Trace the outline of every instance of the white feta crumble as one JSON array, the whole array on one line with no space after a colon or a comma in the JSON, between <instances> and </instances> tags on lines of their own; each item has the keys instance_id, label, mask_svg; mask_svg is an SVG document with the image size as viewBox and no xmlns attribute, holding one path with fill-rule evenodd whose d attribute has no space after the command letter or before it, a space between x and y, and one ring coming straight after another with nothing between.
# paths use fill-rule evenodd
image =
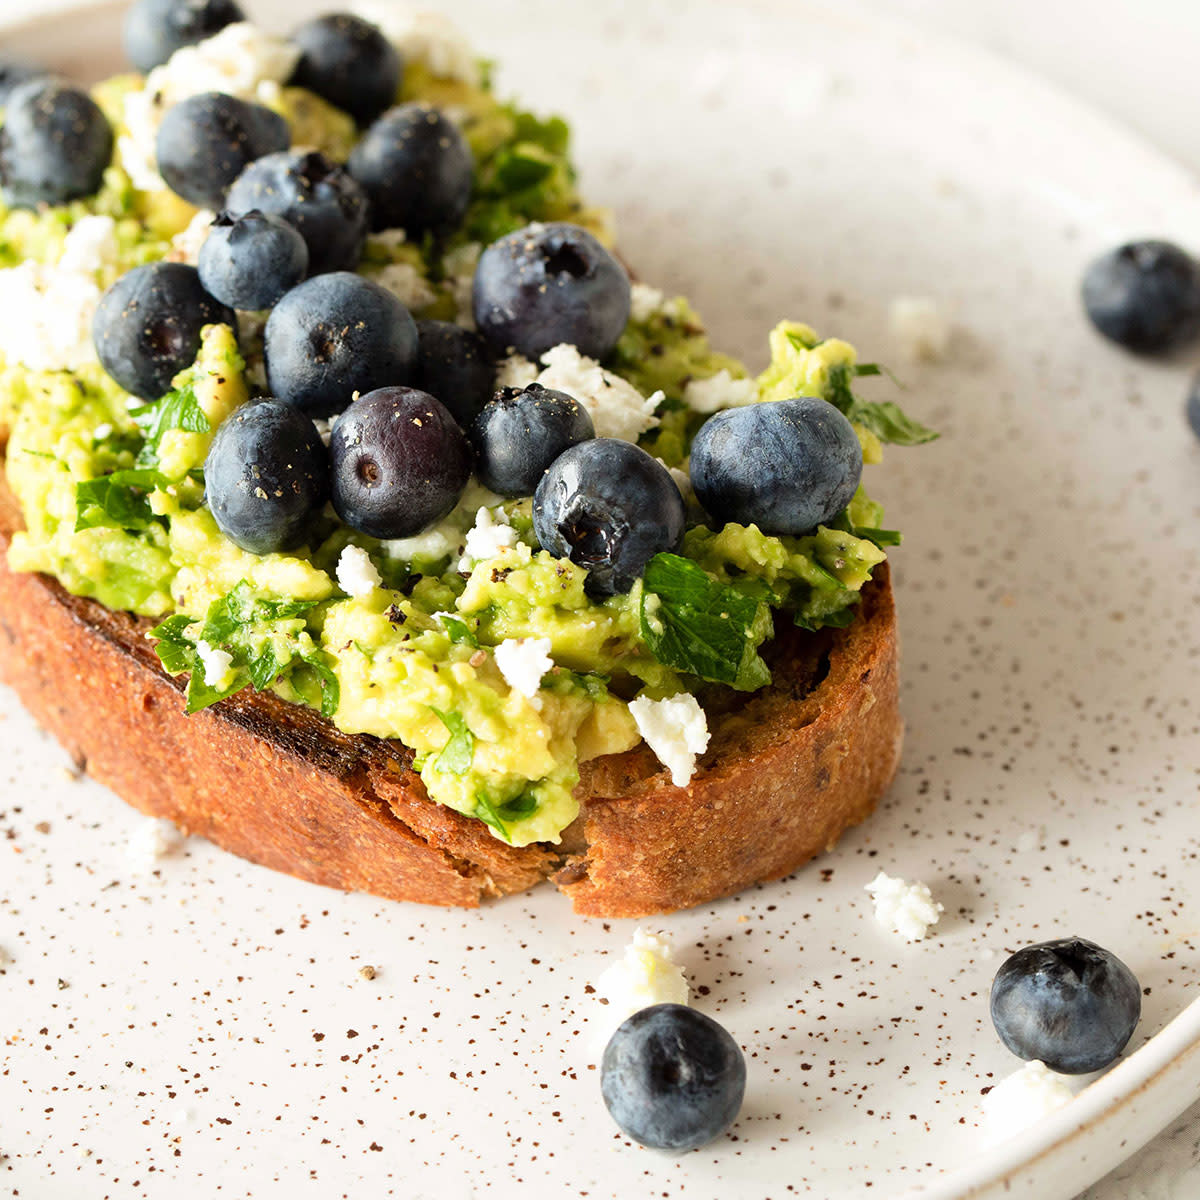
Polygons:
<instances>
[{"instance_id":1,"label":"white feta crumble","mask_svg":"<svg viewBox=\"0 0 1200 1200\"><path fill-rule=\"evenodd\" d=\"M466 37L452 21L440 13L415 10L396 0L359 0L352 10L360 17L375 24L398 51L405 62L421 61L435 77L458 80L474 86L480 82L480 66Z\"/></svg>"},{"instance_id":2,"label":"white feta crumble","mask_svg":"<svg viewBox=\"0 0 1200 1200\"><path fill-rule=\"evenodd\" d=\"M662 309L665 302L665 296L661 290L640 282L634 282L631 287L631 319L637 322L645 322Z\"/></svg>"},{"instance_id":3,"label":"white feta crumble","mask_svg":"<svg viewBox=\"0 0 1200 1200\"><path fill-rule=\"evenodd\" d=\"M710 378L689 380L684 389L684 402L697 413L710 414L721 410L748 405L757 401L758 395L757 383L751 378L734 378L728 368L723 368Z\"/></svg>"},{"instance_id":4,"label":"white feta crumble","mask_svg":"<svg viewBox=\"0 0 1200 1200\"><path fill-rule=\"evenodd\" d=\"M146 818L131 836L127 844L127 855L139 865L151 870L159 860L178 852L187 839L170 820L156 818Z\"/></svg>"},{"instance_id":5,"label":"white feta crumble","mask_svg":"<svg viewBox=\"0 0 1200 1200\"><path fill-rule=\"evenodd\" d=\"M550 653L552 643L548 637L539 638L505 639L494 648L494 655L497 666L510 688L528 699L536 699L542 679L554 666Z\"/></svg>"},{"instance_id":6,"label":"white feta crumble","mask_svg":"<svg viewBox=\"0 0 1200 1200\"><path fill-rule=\"evenodd\" d=\"M889 306L888 320L890 336L909 360L933 362L944 358L950 342L950 325L941 306L932 298L903 296L893 300Z\"/></svg>"},{"instance_id":7,"label":"white feta crumble","mask_svg":"<svg viewBox=\"0 0 1200 1200\"><path fill-rule=\"evenodd\" d=\"M1074 1093L1063 1076L1051 1071L1043 1062L1032 1060L994 1086L983 1098L982 1107L990 1139L999 1141L1015 1135L1052 1113L1073 1099Z\"/></svg>"},{"instance_id":8,"label":"white feta crumble","mask_svg":"<svg viewBox=\"0 0 1200 1200\"><path fill-rule=\"evenodd\" d=\"M94 315L102 295L101 273L117 261L115 222L108 216L90 216L81 219L67 234L59 261L53 266L30 260L0 271L0 355L10 363L21 363L34 370L72 370L97 361L91 329Z\"/></svg>"},{"instance_id":9,"label":"white feta crumble","mask_svg":"<svg viewBox=\"0 0 1200 1200\"><path fill-rule=\"evenodd\" d=\"M673 784L678 787L685 786L693 776L697 757L707 748L710 736L705 713L691 693L682 694L658 700L640 696L628 705L641 736L663 765L670 770Z\"/></svg>"},{"instance_id":10,"label":"white feta crumble","mask_svg":"<svg viewBox=\"0 0 1200 1200\"><path fill-rule=\"evenodd\" d=\"M514 354L498 362L494 382L496 389L509 388L522 389L537 380L538 374L537 366L519 354Z\"/></svg>"},{"instance_id":11,"label":"white feta crumble","mask_svg":"<svg viewBox=\"0 0 1200 1200\"><path fill-rule=\"evenodd\" d=\"M462 551L464 540L463 532L459 524L449 517L419 534L401 539L391 539L383 543L385 552L391 558L410 562L415 560L432 561L452 556Z\"/></svg>"},{"instance_id":12,"label":"white feta crumble","mask_svg":"<svg viewBox=\"0 0 1200 1200\"><path fill-rule=\"evenodd\" d=\"M96 426L92 434L93 440L100 443L110 437L113 432L113 425L106 422Z\"/></svg>"},{"instance_id":13,"label":"white feta crumble","mask_svg":"<svg viewBox=\"0 0 1200 1200\"><path fill-rule=\"evenodd\" d=\"M649 933L638 927L620 959L605 969L596 980L596 993L608 1002L606 1016L614 1027L641 1009L660 1003L688 1004L691 991L682 970L674 960L670 940L662 934Z\"/></svg>"},{"instance_id":14,"label":"white feta crumble","mask_svg":"<svg viewBox=\"0 0 1200 1200\"><path fill-rule=\"evenodd\" d=\"M661 390L646 398L625 379L604 369L597 361L580 353L575 346L560 344L545 352L541 358L542 369L535 381L549 389L562 390L577 400L591 415L597 437L610 437L635 442L641 434L660 423L655 413L665 397Z\"/></svg>"},{"instance_id":15,"label":"white feta crumble","mask_svg":"<svg viewBox=\"0 0 1200 1200\"><path fill-rule=\"evenodd\" d=\"M469 242L456 248L446 255L443 261L443 272L456 305L455 322L465 328L473 330L476 326L473 313L473 290L475 273L483 247L480 242Z\"/></svg>"},{"instance_id":16,"label":"white feta crumble","mask_svg":"<svg viewBox=\"0 0 1200 1200\"><path fill-rule=\"evenodd\" d=\"M873 898L875 919L886 928L910 941L922 940L932 926L937 923L945 907L934 899L927 885L919 881L910 883L898 877L891 877L881 870L864 888Z\"/></svg>"},{"instance_id":17,"label":"white feta crumble","mask_svg":"<svg viewBox=\"0 0 1200 1200\"><path fill-rule=\"evenodd\" d=\"M511 549L518 544L519 536L502 510L480 507L477 512L474 524L466 534L463 555L458 566L459 571L471 569L476 562L495 557L507 549Z\"/></svg>"},{"instance_id":18,"label":"white feta crumble","mask_svg":"<svg viewBox=\"0 0 1200 1200\"><path fill-rule=\"evenodd\" d=\"M368 596L382 584L382 579L366 550L354 545L347 545L340 554L336 568L336 577L339 588L349 596L358 599Z\"/></svg>"},{"instance_id":19,"label":"white feta crumble","mask_svg":"<svg viewBox=\"0 0 1200 1200\"><path fill-rule=\"evenodd\" d=\"M184 229L173 237L168 258L173 261L180 262L193 266L197 264L200 251L209 234L216 214L209 210L200 209Z\"/></svg>"},{"instance_id":20,"label":"white feta crumble","mask_svg":"<svg viewBox=\"0 0 1200 1200\"><path fill-rule=\"evenodd\" d=\"M325 447L329 447L331 440L332 429L337 417L332 417L328 419L318 418L313 418L313 424L318 436Z\"/></svg>"},{"instance_id":21,"label":"white feta crumble","mask_svg":"<svg viewBox=\"0 0 1200 1200\"><path fill-rule=\"evenodd\" d=\"M436 301L436 294L426 278L412 264L405 262L396 262L382 267L374 277L375 281L394 295L410 311L421 310Z\"/></svg>"},{"instance_id":22,"label":"white feta crumble","mask_svg":"<svg viewBox=\"0 0 1200 1200\"><path fill-rule=\"evenodd\" d=\"M143 89L129 92L123 100L124 124L128 132L117 138L116 153L119 164L126 170L135 188L144 191L160 190L166 186L157 168L156 137L167 108L189 97L208 92L222 92L250 102L258 100L262 83L286 84L292 75L301 52L295 44L265 32L249 22L236 22L221 29L212 37L177 50L166 63L154 68L147 76Z\"/></svg>"},{"instance_id":23,"label":"white feta crumble","mask_svg":"<svg viewBox=\"0 0 1200 1200\"><path fill-rule=\"evenodd\" d=\"M206 641L201 640L196 643L196 651L203 667L204 681L209 687L220 688L226 684L234 660L230 653L212 645Z\"/></svg>"}]
</instances>

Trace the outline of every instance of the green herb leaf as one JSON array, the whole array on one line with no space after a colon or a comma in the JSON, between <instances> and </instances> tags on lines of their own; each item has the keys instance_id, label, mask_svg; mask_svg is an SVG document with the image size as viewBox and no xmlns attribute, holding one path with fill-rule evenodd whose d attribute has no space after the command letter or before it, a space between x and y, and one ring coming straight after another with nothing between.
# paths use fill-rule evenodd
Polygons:
<instances>
[{"instance_id":1,"label":"green herb leaf","mask_svg":"<svg viewBox=\"0 0 1200 1200\"><path fill-rule=\"evenodd\" d=\"M829 386L826 396L850 421L861 425L884 442L899 445L915 445L935 440L939 434L909 417L893 402L865 402L855 396L850 386L851 373L861 375L878 373L880 369L874 364L864 364L852 369L843 364L829 369Z\"/></svg>"},{"instance_id":2,"label":"green herb leaf","mask_svg":"<svg viewBox=\"0 0 1200 1200\"><path fill-rule=\"evenodd\" d=\"M152 404L141 407L130 414L143 433L145 442L138 457L138 467L152 467L158 464L158 449L163 435L170 430L177 429L195 433L205 433L211 431L211 424L196 398L194 389L190 384L178 390L167 393L162 399Z\"/></svg>"},{"instance_id":3,"label":"green herb leaf","mask_svg":"<svg viewBox=\"0 0 1200 1200\"><path fill-rule=\"evenodd\" d=\"M449 732L450 736L434 761L435 769L455 775L463 775L470 769L473 762L475 739L461 714L453 712L447 713L430 706Z\"/></svg>"},{"instance_id":4,"label":"green herb leaf","mask_svg":"<svg viewBox=\"0 0 1200 1200\"><path fill-rule=\"evenodd\" d=\"M465 620L453 614L446 612L440 612L435 615L445 627L453 643L464 643L474 648L479 648L478 639Z\"/></svg>"},{"instance_id":5,"label":"green herb leaf","mask_svg":"<svg viewBox=\"0 0 1200 1200\"><path fill-rule=\"evenodd\" d=\"M136 530L148 528L156 519L149 504L148 493L158 487L165 486L166 481L158 472L150 469L130 469L116 471L108 475L76 483L76 532L100 526L112 526L128 530Z\"/></svg>"},{"instance_id":6,"label":"green herb leaf","mask_svg":"<svg viewBox=\"0 0 1200 1200\"><path fill-rule=\"evenodd\" d=\"M501 839L511 844L511 839L501 815L496 808L483 793L476 793L476 803L475 816L497 832Z\"/></svg>"},{"instance_id":7,"label":"green herb leaf","mask_svg":"<svg viewBox=\"0 0 1200 1200\"><path fill-rule=\"evenodd\" d=\"M305 657L302 661L315 675L321 687L322 699L320 710L322 715L328 719L334 716L340 704L340 686L336 675L323 658L314 655Z\"/></svg>"},{"instance_id":8,"label":"green herb leaf","mask_svg":"<svg viewBox=\"0 0 1200 1200\"><path fill-rule=\"evenodd\" d=\"M769 682L770 672L756 650L771 630L770 609L760 598L752 597L714 579L695 562L674 554L658 554L649 562L645 574L640 616L642 637L656 658L666 665L707 680L725 683L741 690L753 690Z\"/></svg>"},{"instance_id":9,"label":"green herb leaf","mask_svg":"<svg viewBox=\"0 0 1200 1200\"><path fill-rule=\"evenodd\" d=\"M168 618L151 631L150 636L159 639L154 649L166 671L173 676L190 669L195 658L194 643L184 635L184 631L195 623L194 619L182 614L177 614Z\"/></svg>"},{"instance_id":10,"label":"green herb leaf","mask_svg":"<svg viewBox=\"0 0 1200 1200\"><path fill-rule=\"evenodd\" d=\"M852 604L851 606L825 614L817 618L810 618L801 611L797 611L794 615L794 625L809 631L816 631L822 628L846 628L854 622L856 615L856 607Z\"/></svg>"},{"instance_id":11,"label":"green herb leaf","mask_svg":"<svg viewBox=\"0 0 1200 1200\"><path fill-rule=\"evenodd\" d=\"M538 808L537 798L531 792L526 792L514 799L503 804L498 811L505 820L516 820L528 816Z\"/></svg>"},{"instance_id":12,"label":"green herb leaf","mask_svg":"<svg viewBox=\"0 0 1200 1200\"><path fill-rule=\"evenodd\" d=\"M236 671L232 673L231 682L223 688L212 687L206 682L203 664L197 662L191 669L186 701L186 714L192 715L236 693L245 687L245 681Z\"/></svg>"},{"instance_id":13,"label":"green herb leaf","mask_svg":"<svg viewBox=\"0 0 1200 1200\"><path fill-rule=\"evenodd\" d=\"M553 172L556 164L554 157L537 145L527 143L518 145L497 155L494 161L497 185L505 192L516 192L537 186Z\"/></svg>"}]
</instances>

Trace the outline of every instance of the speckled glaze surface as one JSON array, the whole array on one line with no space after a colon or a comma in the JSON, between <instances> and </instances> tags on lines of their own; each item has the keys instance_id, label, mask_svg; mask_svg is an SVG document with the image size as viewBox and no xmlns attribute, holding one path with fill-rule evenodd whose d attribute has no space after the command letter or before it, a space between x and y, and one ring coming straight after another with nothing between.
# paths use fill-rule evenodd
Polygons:
<instances>
[{"instance_id":1,"label":"speckled glaze surface","mask_svg":"<svg viewBox=\"0 0 1200 1200\"><path fill-rule=\"evenodd\" d=\"M1198 901L1200 450L1181 419L1187 365L1139 363L1098 342L1078 312L1076 281L1088 257L1129 235L1158 233L1200 248L1200 194L1186 177L1076 106L984 58L816 3L595 3L460 1L451 10L499 67L500 87L573 119L586 192L617 209L623 252L646 280L692 296L720 344L761 365L767 328L782 314L802 318L895 367L906 407L945 434L929 448L890 451L871 484L907 537L893 558L904 645L906 758L878 816L797 876L651 925L671 932L702 1007L729 1028L749 1056L747 1104L730 1137L679 1159L638 1148L616 1133L601 1103L596 1065L607 1027L590 985L632 934L633 923L583 921L549 890L464 914L409 907L319 889L240 863L196 839L149 869L127 851L143 819L71 769L7 693L0 693L0 948L0 1185L24 1197L643 1196L1074 1196L1166 1125L1199 1094ZM994 969L1017 946L1073 932L1118 952L1145 985L1143 1019L1124 1061L1069 1107L1010 1145L985 1150L980 1093L1019 1065L991 1032L986 999ZM116 9L103 8L5 39L91 77L116 67ZM928 942L908 946L876 926L863 887L879 869L928 882L947 911ZM956 326L947 362L906 364L887 336L888 303L899 294L935 297ZM1159 1194L1186 1196L1194 1122ZM292 19L301 6L256 0L256 16ZM1118 1176L1089 1195L1106 1200L1140 1193Z\"/></svg>"}]
</instances>

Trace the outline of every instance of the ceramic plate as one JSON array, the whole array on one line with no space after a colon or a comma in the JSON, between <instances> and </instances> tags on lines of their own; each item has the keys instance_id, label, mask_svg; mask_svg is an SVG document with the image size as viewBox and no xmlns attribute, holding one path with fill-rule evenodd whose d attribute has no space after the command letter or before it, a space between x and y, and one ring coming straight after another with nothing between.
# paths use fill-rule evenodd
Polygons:
<instances>
[{"instance_id":1,"label":"ceramic plate","mask_svg":"<svg viewBox=\"0 0 1200 1200\"><path fill-rule=\"evenodd\" d=\"M1135 362L1095 338L1079 312L1077 282L1088 258L1126 236L1157 233L1200 247L1200 194L1177 170L1063 98L973 52L815 3L460 1L452 11L499 67L500 89L573 118L586 194L616 208L624 253L646 279L692 296L720 344L762 365L767 329L782 315L805 319L895 369L908 410L944 433L931 447L891 450L870 483L907 539L893 557L904 641L905 764L878 816L795 877L650 924L672 933L703 1008L730 1028L749 1056L748 1101L731 1137L680 1158L643 1150L620 1136L605 1115L595 1071L605 1014L588 989L634 925L578 919L551 890L465 913L410 907L319 889L244 864L197 840L147 874L126 851L143 820L104 790L78 778L7 693L0 731L0 942L14 959L1 976L0 1177L23 1196L267 1197L686 1196L1072 1196L1164 1126L1200 1092L1196 995L1200 900L1196 822L1200 563L1200 448L1181 421L1186 367ZM1072 932L1109 945L1144 984L1144 1017L1124 1061L1076 1102L1012 1144L986 1150L980 1093L1019 1065L992 1033L985 999L998 962L1019 945ZM31 27L5 41L92 77L118 67L116 10L104 8ZM947 910L930 941L909 946L876 925L862 886L880 869L928 882ZM932 297L954 322L946 361L911 365L888 337L889 303L900 296ZM291 22L300 6L256 0L258 15ZM897 396L887 378L869 381L874 399Z\"/></svg>"}]
</instances>

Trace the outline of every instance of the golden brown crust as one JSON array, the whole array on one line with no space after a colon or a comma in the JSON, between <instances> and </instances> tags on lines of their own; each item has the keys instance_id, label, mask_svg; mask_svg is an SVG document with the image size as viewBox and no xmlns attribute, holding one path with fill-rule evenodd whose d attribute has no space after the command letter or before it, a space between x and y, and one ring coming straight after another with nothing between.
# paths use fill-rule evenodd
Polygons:
<instances>
[{"instance_id":1,"label":"golden brown crust","mask_svg":"<svg viewBox=\"0 0 1200 1200\"><path fill-rule=\"evenodd\" d=\"M795 870L868 815L895 772L900 743L895 616L886 564L864 592L862 612L851 628L816 637L788 629L768 649L776 678L770 687L750 697L720 691L704 697L714 737L690 785L677 789L647 747L584 764L580 786L581 816L559 846L508 847L479 822L430 802L407 750L397 743L343 734L315 712L248 691L194 716L185 716L180 686L162 673L146 636L147 623L67 593L51 578L9 572L6 547L19 515L0 474L0 676L88 772L143 812L163 817L245 858L316 883L431 904L471 906L552 877L580 914L635 917L698 904Z\"/></svg>"}]
</instances>

